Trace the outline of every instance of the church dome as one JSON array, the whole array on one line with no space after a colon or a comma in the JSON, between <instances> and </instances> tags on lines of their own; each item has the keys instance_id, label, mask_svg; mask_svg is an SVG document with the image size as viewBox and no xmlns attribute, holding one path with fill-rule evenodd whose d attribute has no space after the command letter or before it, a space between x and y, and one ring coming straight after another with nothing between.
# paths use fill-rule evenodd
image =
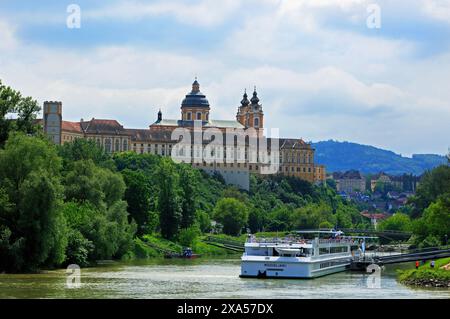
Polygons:
<instances>
[{"instance_id":1,"label":"church dome","mask_svg":"<svg viewBox=\"0 0 450 319\"><path fill-rule=\"evenodd\" d=\"M257 95L256 86L254 90L253 96L250 101L251 101L252 105L258 105L259 101L260 101Z\"/></svg>"},{"instance_id":2,"label":"church dome","mask_svg":"<svg viewBox=\"0 0 450 319\"><path fill-rule=\"evenodd\" d=\"M194 82L192 85L192 91L188 94L186 96L182 103L181 107L200 107L209 108L210 105L209 102L204 94L200 92L200 85L197 80L196 78Z\"/></svg>"},{"instance_id":3,"label":"church dome","mask_svg":"<svg viewBox=\"0 0 450 319\"><path fill-rule=\"evenodd\" d=\"M241 102L241 105L245 107L246 105L247 107L250 103L249 99L248 101L248 96L246 92L246 90L243 96L243 98Z\"/></svg>"}]
</instances>

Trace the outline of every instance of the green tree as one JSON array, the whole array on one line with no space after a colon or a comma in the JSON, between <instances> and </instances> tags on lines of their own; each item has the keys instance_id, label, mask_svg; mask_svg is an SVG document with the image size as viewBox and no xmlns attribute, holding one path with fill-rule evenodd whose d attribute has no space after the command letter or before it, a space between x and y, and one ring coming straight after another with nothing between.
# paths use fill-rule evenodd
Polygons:
<instances>
[{"instance_id":1,"label":"green tree","mask_svg":"<svg viewBox=\"0 0 450 319\"><path fill-rule=\"evenodd\" d=\"M63 180L63 183L65 187L65 196L68 201L76 201L81 203L86 202L91 203L98 208L102 207L104 205L105 195L102 190L102 181L99 177L99 170L92 160L83 160L72 163L70 170L66 174Z\"/></svg>"},{"instance_id":2,"label":"green tree","mask_svg":"<svg viewBox=\"0 0 450 319\"><path fill-rule=\"evenodd\" d=\"M209 214L201 210L197 210L196 213L196 221L198 224L202 233L207 233L211 231L211 220Z\"/></svg>"},{"instance_id":3,"label":"green tree","mask_svg":"<svg viewBox=\"0 0 450 319\"><path fill-rule=\"evenodd\" d=\"M413 226L413 231L418 237L419 241L424 240L430 235L435 237L443 243L445 239L445 236L449 237L450 233L450 197L441 195L436 202L431 204L424 212L422 217L414 221Z\"/></svg>"},{"instance_id":4,"label":"green tree","mask_svg":"<svg viewBox=\"0 0 450 319\"><path fill-rule=\"evenodd\" d=\"M242 229L246 225L248 218L248 209L244 204L233 198L223 198L218 201L214 210L214 219L223 225L223 232L226 234L236 236L234 235L239 235Z\"/></svg>"},{"instance_id":5,"label":"green tree","mask_svg":"<svg viewBox=\"0 0 450 319\"><path fill-rule=\"evenodd\" d=\"M2 84L0 79L0 146L3 146L7 139L10 131L12 130L13 122L6 118L8 113L14 112L16 105L20 101L21 97L20 93L14 90L10 87L8 87Z\"/></svg>"},{"instance_id":6,"label":"green tree","mask_svg":"<svg viewBox=\"0 0 450 319\"><path fill-rule=\"evenodd\" d=\"M0 261L0 270L11 271L35 271L41 267L57 265L64 261L67 242L65 220L59 210L62 198L62 191L59 174L61 163L54 147L44 140L15 133L11 134L5 145L5 149L0 151L0 200L4 203L0 209L1 233L0 253L2 257Z\"/></svg>"},{"instance_id":7,"label":"green tree","mask_svg":"<svg viewBox=\"0 0 450 319\"><path fill-rule=\"evenodd\" d=\"M275 231L292 230L293 224L293 211L290 207L286 206L282 206L278 207L269 214L269 218L268 229L270 231Z\"/></svg>"},{"instance_id":8,"label":"green tree","mask_svg":"<svg viewBox=\"0 0 450 319\"><path fill-rule=\"evenodd\" d=\"M37 102L30 97L22 97L21 93L13 89L2 84L0 79L0 146L4 145L11 131L17 131L29 134L36 134L38 131L38 126L36 122L36 117L40 109L40 107ZM10 113L17 113L17 119L13 121L5 117Z\"/></svg>"},{"instance_id":9,"label":"green tree","mask_svg":"<svg viewBox=\"0 0 450 319\"><path fill-rule=\"evenodd\" d=\"M155 206L153 203L154 200L148 178L142 170L133 171L128 169L126 169L121 172L126 184L125 198L128 204L128 210L130 217L134 219L137 224L137 232L138 236L144 235L149 231L149 227L154 229L155 227L153 220L158 217L151 213ZM154 224L151 227L150 224Z\"/></svg>"},{"instance_id":10,"label":"green tree","mask_svg":"<svg viewBox=\"0 0 450 319\"><path fill-rule=\"evenodd\" d=\"M188 167L183 164L180 168L180 173L181 203L181 228L188 228L192 226L195 220L195 216L197 205L197 182L196 175L191 167Z\"/></svg>"},{"instance_id":11,"label":"green tree","mask_svg":"<svg viewBox=\"0 0 450 319\"><path fill-rule=\"evenodd\" d=\"M431 171L427 171L424 175L421 180L418 188L415 197L411 200L415 207L413 214L414 218L420 216L423 211L432 203L436 201L439 196L446 194L445 196L450 197L450 166L446 165L442 165L437 167Z\"/></svg>"},{"instance_id":12,"label":"green tree","mask_svg":"<svg viewBox=\"0 0 450 319\"><path fill-rule=\"evenodd\" d=\"M193 249L195 249L198 239L198 238L201 233L200 228L196 225L191 226L191 227L183 229L179 232L178 239L179 244L185 247L190 247Z\"/></svg>"},{"instance_id":13,"label":"green tree","mask_svg":"<svg viewBox=\"0 0 450 319\"><path fill-rule=\"evenodd\" d=\"M256 208L252 208L249 213L248 222L248 226L251 232L254 233L261 231L262 231L263 228L265 223L264 218L262 211Z\"/></svg>"},{"instance_id":14,"label":"green tree","mask_svg":"<svg viewBox=\"0 0 450 319\"><path fill-rule=\"evenodd\" d=\"M158 182L159 192L157 203L157 208L160 214L160 227L162 236L166 239L173 239L178 233L182 217L181 212L178 184L179 177L174 168L174 165L170 159L163 158L160 163L157 169L156 178Z\"/></svg>"},{"instance_id":15,"label":"green tree","mask_svg":"<svg viewBox=\"0 0 450 319\"><path fill-rule=\"evenodd\" d=\"M412 225L412 223L410 217L402 213L397 213L383 221L378 225L378 229L381 230L399 231L403 231L406 232L411 231Z\"/></svg>"},{"instance_id":16,"label":"green tree","mask_svg":"<svg viewBox=\"0 0 450 319\"><path fill-rule=\"evenodd\" d=\"M64 143L59 149L59 155L63 158L65 167L74 162L81 161L92 160L93 163L100 166L111 168L113 163L109 154L105 152L105 150L97 145L94 140L82 139L83 138L78 138L73 141L69 143Z\"/></svg>"}]
</instances>

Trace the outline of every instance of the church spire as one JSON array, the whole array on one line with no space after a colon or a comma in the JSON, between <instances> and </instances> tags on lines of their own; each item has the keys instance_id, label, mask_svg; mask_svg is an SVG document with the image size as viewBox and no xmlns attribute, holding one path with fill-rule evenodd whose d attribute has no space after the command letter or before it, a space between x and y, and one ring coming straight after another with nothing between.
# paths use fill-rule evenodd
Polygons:
<instances>
[{"instance_id":1,"label":"church spire","mask_svg":"<svg viewBox=\"0 0 450 319\"><path fill-rule=\"evenodd\" d=\"M248 101L248 96L246 92L246 88L245 90L242 101L241 100L241 105L244 106L244 107L249 105L250 103L249 99Z\"/></svg>"},{"instance_id":2,"label":"church spire","mask_svg":"<svg viewBox=\"0 0 450 319\"><path fill-rule=\"evenodd\" d=\"M256 87L255 85L254 90L253 96L251 100L252 105L257 105L259 102L260 101L257 95Z\"/></svg>"}]
</instances>

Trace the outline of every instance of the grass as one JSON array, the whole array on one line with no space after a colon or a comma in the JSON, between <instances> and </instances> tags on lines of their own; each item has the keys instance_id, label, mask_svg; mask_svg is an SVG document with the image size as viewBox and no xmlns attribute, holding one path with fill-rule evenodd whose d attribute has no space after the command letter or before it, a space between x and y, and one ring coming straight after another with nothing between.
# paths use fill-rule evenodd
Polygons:
<instances>
[{"instance_id":1,"label":"grass","mask_svg":"<svg viewBox=\"0 0 450 319\"><path fill-rule=\"evenodd\" d=\"M135 243L134 256L138 258L155 258L164 256L164 251L182 252L183 247L177 243L164 239L160 235L157 234L153 235L146 235L141 238L143 239L136 238ZM239 236L231 236L223 234L204 234L206 235L200 236L192 246L194 253L206 256L217 256L236 255L241 253L208 244L202 241L208 237L209 237L241 243L243 246L247 238L247 234L243 234ZM261 232L254 235L258 238L262 238L281 237L285 236L288 232Z\"/></svg>"},{"instance_id":2,"label":"grass","mask_svg":"<svg viewBox=\"0 0 450 319\"><path fill-rule=\"evenodd\" d=\"M445 287L450 287L450 270L441 269L441 267L446 265L450 263L450 258L444 258L435 261L435 267L431 269L430 262L428 262L421 266L417 269L408 270L404 271L399 271L399 278L400 282L410 285L430 286Z\"/></svg>"}]
</instances>

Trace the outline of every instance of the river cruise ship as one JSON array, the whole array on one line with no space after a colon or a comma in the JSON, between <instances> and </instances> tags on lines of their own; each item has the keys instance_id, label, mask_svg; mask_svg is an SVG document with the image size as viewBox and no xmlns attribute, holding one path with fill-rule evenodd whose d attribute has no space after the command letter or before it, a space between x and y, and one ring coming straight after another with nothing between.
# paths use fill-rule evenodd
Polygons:
<instances>
[{"instance_id":1,"label":"river cruise ship","mask_svg":"<svg viewBox=\"0 0 450 319\"><path fill-rule=\"evenodd\" d=\"M298 231L293 235L282 239L278 238L268 239L258 239L250 234L245 245L245 251L242 256L241 261L241 277L270 278L313 278L343 271L349 268L352 260L364 251L365 242L355 238L344 236L343 232L335 231Z\"/></svg>"}]
</instances>

